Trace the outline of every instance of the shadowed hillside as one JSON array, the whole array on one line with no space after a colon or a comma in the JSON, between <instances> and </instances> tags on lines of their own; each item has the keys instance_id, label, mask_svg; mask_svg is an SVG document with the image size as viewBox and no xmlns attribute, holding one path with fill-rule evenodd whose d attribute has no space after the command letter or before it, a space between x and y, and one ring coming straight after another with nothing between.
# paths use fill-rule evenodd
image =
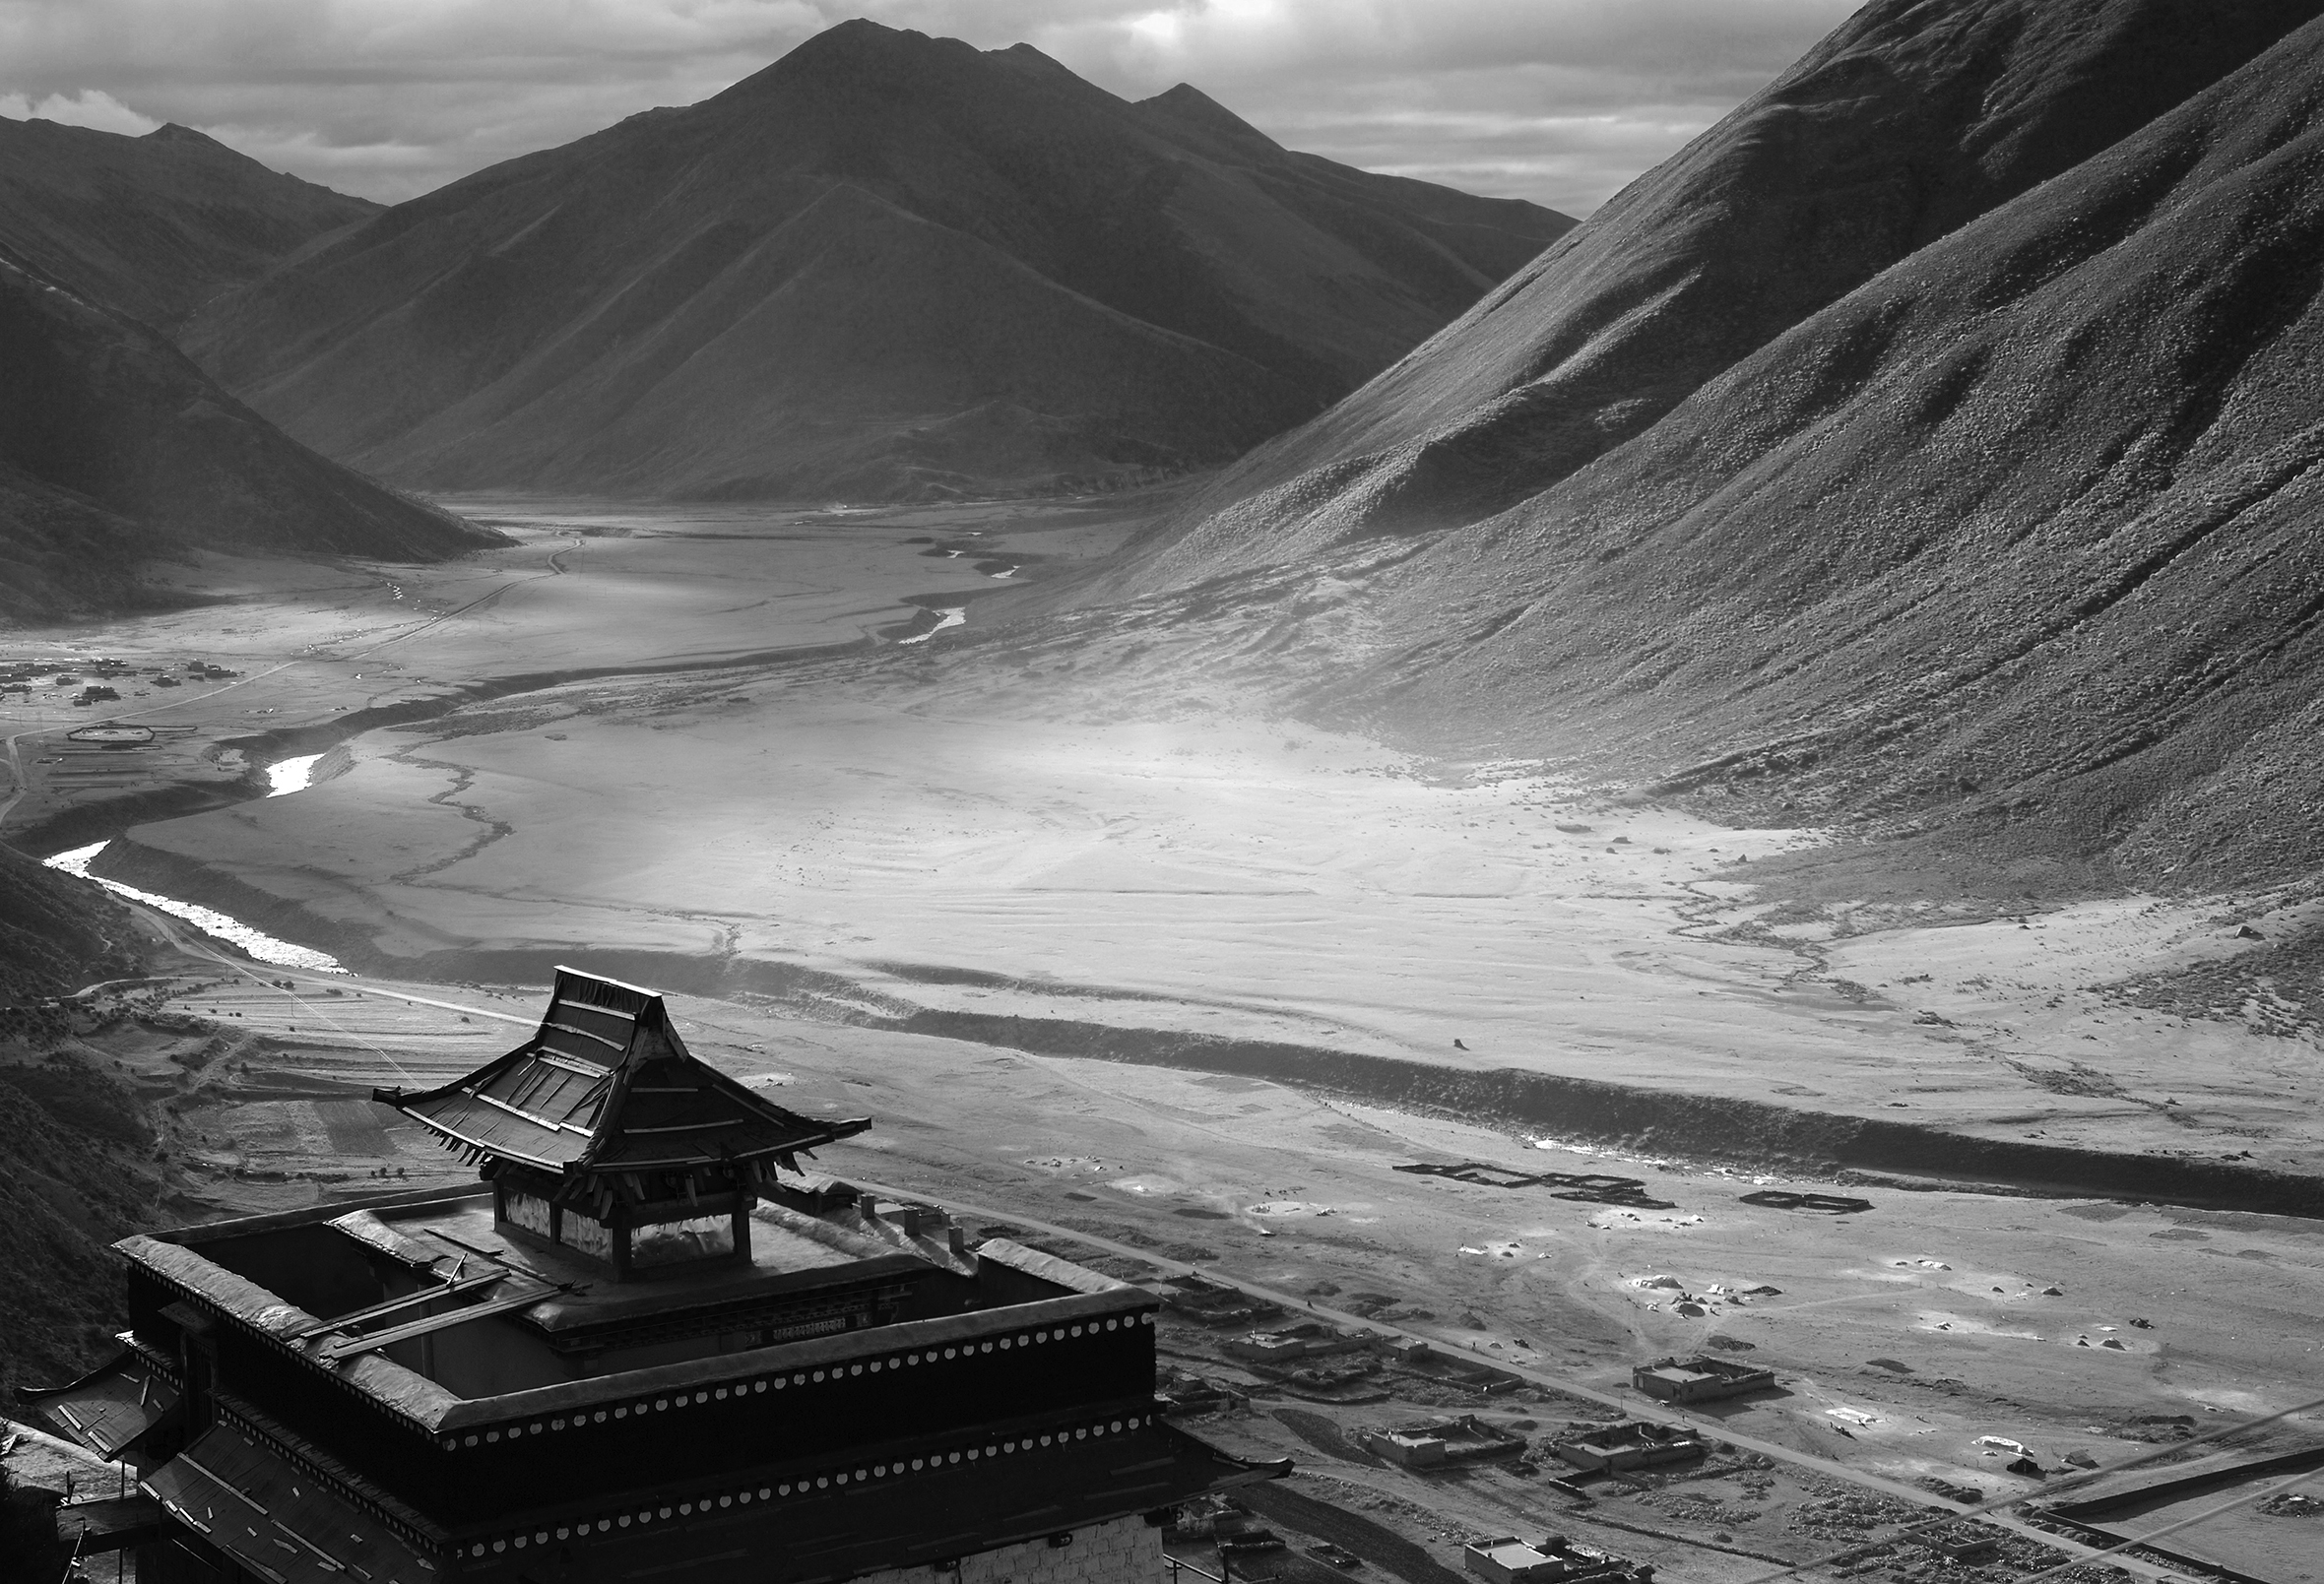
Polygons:
<instances>
[{"instance_id":1,"label":"shadowed hillside","mask_svg":"<svg viewBox=\"0 0 2324 1584\"><path fill-rule=\"evenodd\" d=\"M16 1277L0 1287L0 1333L10 1343L0 1361L0 1389L62 1384L108 1357L123 1319L118 1267L107 1244L152 1223L162 1171L154 1162L156 1139L136 1095L78 1050L41 1059L0 1043L0 1191L10 1210L0 1222L0 1257Z\"/></svg>"},{"instance_id":2,"label":"shadowed hillside","mask_svg":"<svg viewBox=\"0 0 2324 1584\"><path fill-rule=\"evenodd\" d=\"M1128 478L1218 463L1321 409L1428 335L1573 223L1550 211L1354 170L1286 151L1186 86L1136 105L1108 95L1027 46L995 51L853 21L701 105L648 112L572 145L504 163L382 215L197 317L187 343L204 364L260 411L327 453L416 487L528 486L732 497L827 493L901 496Z\"/></svg>"},{"instance_id":3,"label":"shadowed hillside","mask_svg":"<svg viewBox=\"0 0 2324 1584\"><path fill-rule=\"evenodd\" d=\"M1785 799L1807 821L1846 810L1973 839L1987 852L2117 866L2139 881L2220 887L2324 871L2324 776L2311 749L2324 713L2324 21L2305 21L2206 85L2185 80L2219 59L2189 20L2223 13L2135 2L2030 6L1986 0L1872 7L1756 103L1590 222L1517 284L1310 429L1256 460L1344 454L1130 559L1116 588L1192 588L1156 607L1214 619L1256 618L1271 663L1303 667L1312 705L1359 715L1451 751L1589 760L1670 791ZM1697 226L1639 231L1633 217L1694 168L1747 158L1774 110L1819 83L1894 84L1940 40L1993 35L2011 46L1948 98L1964 118L1913 151L2016 147L1989 123L1997 104L2031 128L2062 124L2060 105L2159 109L2101 149L2063 148L1991 180L1999 155L1949 168L1985 172L1977 201L1918 210L1850 266L1868 277L1685 392L1659 385L1671 359L1600 363L1564 306L1612 248L1666 258L1632 325L1602 332L1631 348L1734 346L1734 295L1688 307L1676 287L1727 269ZM1436 442L1383 456L1384 391L1503 386L1521 358L1543 360L1533 395L1456 412ZM1794 157L1811 167L1894 110L1887 90L1793 119ZM1563 417L1536 432L1517 419L1646 403L1637 432L1560 453ZM1433 500L1452 527L1381 539ZM2084 44L2058 54L2048 21L2071 9ZM1819 250L1763 245L1772 276ZM1494 467L1461 447L1486 432L1510 448ZM1221 567L1277 562L1276 571L1196 583Z\"/></svg>"},{"instance_id":4,"label":"shadowed hillside","mask_svg":"<svg viewBox=\"0 0 2324 1584\"><path fill-rule=\"evenodd\" d=\"M0 845L0 1266L14 1275L0 1286L0 1388L59 1382L97 1362L119 1320L118 1279L105 1243L133 1230L149 1212L160 1181L155 1136L141 1098L74 1039L73 1028L92 1019L43 1004L97 981L141 973L127 913L96 884L45 869L27 855Z\"/></svg>"},{"instance_id":5,"label":"shadowed hillside","mask_svg":"<svg viewBox=\"0 0 2324 1584\"><path fill-rule=\"evenodd\" d=\"M44 868L32 857L0 844L0 1007L15 1008L32 1001L75 990L96 979L136 972L127 913L96 884ZM12 1025L0 1024L0 1041L18 1032Z\"/></svg>"},{"instance_id":6,"label":"shadowed hillside","mask_svg":"<svg viewBox=\"0 0 2324 1584\"><path fill-rule=\"evenodd\" d=\"M255 279L273 264L318 236L379 213L379 206L277 172L194 130L171 124L139 138L51 122L0 118L0 249L86 298L166 331L218 292Z\"/></svg>"},{"instance_id":7,"label":"shadowed hillside","mask_svg":"<svg viewBox=\"0 0 2324 1584\"><path fill-rule=\"evenodd\" d=\"M0 614L38 620L138 598L138 562L196 546L430 559L497 541L497 538L445 513L392 492L308 451L226 396L158 334L0 260Z\"/></svg>"}]
</instances>

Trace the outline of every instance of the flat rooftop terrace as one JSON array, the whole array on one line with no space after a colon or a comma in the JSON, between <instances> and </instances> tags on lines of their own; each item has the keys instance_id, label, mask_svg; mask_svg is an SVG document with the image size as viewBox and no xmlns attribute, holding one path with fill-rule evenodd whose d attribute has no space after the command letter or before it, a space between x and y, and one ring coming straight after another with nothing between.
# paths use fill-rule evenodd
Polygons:
<instances>
[{"instance_id":1,"label":"flat rooftop terrace","mask_svg":"<svg viewBox=\"0 0 2324 1584\"><path fill-rule=\"evenodd\" d=\"M333 1233L418 1271L475 1276L493 1266L553 1291L521 1310L522 1323L549 1334L809 1294L887 1279L913 1282L938 1272L965 1277L974 1269L935 1239L910 1236L886 1222L849 1226L764 1203L753 1209L748 1264L680 1269L646 1280L620 1284L585 1257L507 1236L497 1227L488 1193L444 1204L353 1213L325 1224Z\"/></svg>"},{"instance_id":2,"label":"flat rooftop terrace","mask_svg":"<svg viewBox=\"0 0 2324 1584\"><path fill-rule=\"evenodd\" d=\"M1063 1320L1077 1338L1082 1310L1115 1317L1106 1331L1158 1306L1151 1295L1003 1239L956 1250L943 1224L884 1215L858 1203L813 1214L766 1202L752 1207L749 1256L623 1282L584 1257L510 1232L496 1221L489 1191L412 1195L207 1227L118 1244L147 1282L146 1314L131 1300L140 1331L173 1325L171 1298L184 1296L418 1420L434 1424L499 1400L554 1388L614 1391L617 1383L674 1369L706 1377L748 1373L799 1348L875 1351Z\"/></svg>"}]
</instances>

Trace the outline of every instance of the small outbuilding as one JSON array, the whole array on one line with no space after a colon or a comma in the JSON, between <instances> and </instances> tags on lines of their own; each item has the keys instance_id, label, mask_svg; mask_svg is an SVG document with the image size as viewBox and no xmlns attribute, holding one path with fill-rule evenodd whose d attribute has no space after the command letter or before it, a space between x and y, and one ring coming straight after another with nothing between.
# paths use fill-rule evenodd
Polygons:
<instances>
[{"instance_id":1,"label":"small outbuilding","mask_svg":"<svg viewBox=\"0 0 2324 1584\"><path fill-rule=\"evenodd\" d=\"M1703 1438L1684 1428L1644 1422L1634 1422L1584 1433L1551 1443L1550 1451L1563 1461L1580 1468L1610 1472L1685 1461L1706 1456L1709 1448Z\"/></svg>"},{"instance_id":2,"label":"small outbuilding","mask_svg":"<svg viewBox=\"0 0 2324 1584\"><path fill-rule=\"evenodd\" d=\"M1942 1530L1913 1532L1904 1537L1912 1543L1956 1562L1973 1566L1997 1560L2001 1554L2000 1537L1989 1532L1966 1526L1952 1526Z\"/></svg>"},{"instance_id":3,"label":"small outbuilding","mask_svg":"<svg viewBox=\"0 0 2324 1584\"><path fill-rule=\"evenodd\" d=\"M1223 1351L1236 1358L1255 1362L1286 1362L1310 1353L1313 1339L1274 1332L1255 1332L1245 1336L1229 1340L1223 1344Z\"/></svg>"},{"instance_id":4,"label":"small outbuilding","mask_svg":"<svg viewBox=\"0 0 2324 1584\"><path fill-rule=\"evenodd\" d=\"M1670 1357L1633 1367L1633 1386L1647 1395L1667 1402L1690 1403L1728 1398L1774 1388L1776 1380L1772 1370L1704 1355L1683 1361Z\"/></svg>"},{"instance_id":5,"label":"small outbuilding","mask_svg":"<svg viewBox=\"0 0 2324 1584\"><path fill-rule=\"evenodd\" d=\"M1393 1428L1359 1432L1359 1445L1385 1459L1407 1468L1435 1468L1523 1453L1526 1443L1522 1436L1480 1422L1472 1415L1434 1421Z\"/></svg>"},{"instance_id":6,"label":"small outbuilding","mask_svg":"<svg viewBox=\"0 0 2324 1584\"><path fill-rule=\"evenodd\" d=\"M1494 1584L1582 1584L1586 1581L1638 1580L1650 1580L1654 1570L1650 1565L1638 1564L1596 1549L1553 1536L1531 1545L1513 1537L1501 1537L1463 1546L1463 1562L1469 1572Z\"/></svg>"}]
</instances>

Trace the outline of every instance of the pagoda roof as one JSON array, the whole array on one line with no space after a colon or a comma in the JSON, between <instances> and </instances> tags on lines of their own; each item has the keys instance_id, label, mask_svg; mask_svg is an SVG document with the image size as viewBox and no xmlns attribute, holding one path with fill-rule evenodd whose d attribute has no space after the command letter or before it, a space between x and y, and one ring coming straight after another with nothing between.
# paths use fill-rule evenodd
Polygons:
<instances>
[{"instance_id":1,"label":"pagoda roof","mask_svg":"<svg viewBox=\"0 0 2324 1584\"><path fill-rule=\"evenodd\" d=\"M592 1177L625 1172L681 1172L722 1164L772 1160L796 1171L796 1153L862 1132L870 1119L816 1120L775 1105L689 1053L657 991L559 966L549 1006L536 1033L515 1050L449 1084L427 1091L374 1090L374 1099L396 1109L447 1142L484 1156L568 1176Z\"/></svg>"}]
</instances>

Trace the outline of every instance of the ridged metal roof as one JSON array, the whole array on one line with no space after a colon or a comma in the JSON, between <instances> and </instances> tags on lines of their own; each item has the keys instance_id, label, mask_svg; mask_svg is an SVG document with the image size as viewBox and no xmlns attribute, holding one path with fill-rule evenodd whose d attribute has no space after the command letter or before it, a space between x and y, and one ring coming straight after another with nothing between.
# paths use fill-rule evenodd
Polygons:
<instances>
[{"instance_id":1,"label":"ridged metal roof","mask_svg":"<svg viewBox=\"0 0 2324 1584\"><path fill-rule=\"evenodd\" d=\"M18 1398L104 1459L115 1459L173 1414L181 1393L150 1360L134 1350L125 1350L111 1361L62 1388L19 1388Z\"/></svg>"},{"instance_id":2,"label":"ridged metal roof","mask_svg":"<svg viewBox=\"0 0 2324 1584\"><path fill-rule=\"evenodd\" d=\"M399 1109L454 1146L551 1172L592 1177L624 1172L674 1172L771 1159L795 1168L794 1153L861 1132L869 1119L822 1121L801 1116L735 1082L687 1052L658 992L560 966L547 1011L534 1037L508 1054L452 1083L430 1091L376 1090L374 1098Z\"/></svg>"},{"instance_id":3,"label":"ridged metal roof","mask_svg":"<svg viewBox=\"0 0 2324 1584\"><path fill-rule=\"evenodd\" d=\"M374 1584L429 1584L441 1574L410 1542L334 1492L327 1484L296 1469L238 1429L221 1424L146 1479L146 1486L172 1516L260 1576L292 1584L348 1584L349 1579L368 1579Z\"/></svg>"}]
</instances>

